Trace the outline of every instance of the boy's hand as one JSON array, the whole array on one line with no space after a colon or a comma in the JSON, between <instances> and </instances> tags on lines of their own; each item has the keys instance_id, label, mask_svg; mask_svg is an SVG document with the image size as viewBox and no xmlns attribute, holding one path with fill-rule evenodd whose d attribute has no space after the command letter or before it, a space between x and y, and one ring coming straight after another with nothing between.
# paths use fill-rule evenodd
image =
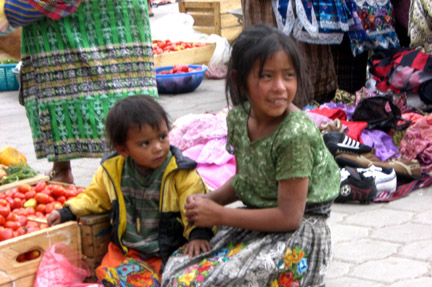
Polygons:
<instances>
[{"instance_id":1,"label":"boy's hand","mask_svg":"<svg viewBox=\"0 0 432 287\"><path fill-rule=\"evenodd\" d=\"M210 243L207 241L209 240L201 239L194 239L196 240L192 240L188 243L184 252L183 255L185 255L189 254L190 259L191 258L195 256L199 255L201 250L204 252L202 253L208 252L211 248Z\"/></svg>"},{"instance_id":2,"label":"boy's hand","mask_svg":"<svg viewBox=\"0 0 432 287\"><path fill-rule=\"evenodd\" d=\"M55 225L61 223L61 218L60 214L57 210L53 210L49 215L47 218L47 222L49 226Z\"/></svg>"}]
</instances>

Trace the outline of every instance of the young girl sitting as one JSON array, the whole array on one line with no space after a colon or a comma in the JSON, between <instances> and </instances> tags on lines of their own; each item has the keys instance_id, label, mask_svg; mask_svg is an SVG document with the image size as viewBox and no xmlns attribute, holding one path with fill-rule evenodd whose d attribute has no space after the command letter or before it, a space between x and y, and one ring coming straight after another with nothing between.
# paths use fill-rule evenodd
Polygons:
<instances>
[{"instance_id":1,"label":"young girl sitting","mask_svg":"<svg viewBox=\"0 0 432 287\"><path fill-rule=\"evenodd\" d=\"M163 108L150 97L144 96L130 96L116 103L108 113L105 124L108 139L117 152L104 158L91 183L82 194L66 202L63 209L53 211L48 218L48 224L53 225L87 215L111 211L112 236L107 253L97 271L97 276L107 286L126 286L119 273L114 268L122 264L132 267L132 272L137 271L135 261L127 260L133 258L142 260L148 263L156 274L160 275L161 266L174 251L189 240L185 253L191 257L210 250L209 240L214 233L208 228L198 228L186 218L184 206L189 195L208 193L206 185L196 171L196 162L182 156L180 150L170 145L168 136L169 126L167 115ZM144 279L140 282L126 282L136 286L160 286L150 280L148 285L143 284ZM133 276L123 276L123 280L135 280ZM147 265L144 269L151 270ZM128 270L124 267L121 271Z\"/></svg>"},{"instance_id":2,"label":"young girl sitting","mask_svg":"<svg viewBox=\"0 0 432 287\"><path fill-rule=\"evenodd\" d=\"M292 104L294 97L303 97L309 82L303 72L304 65L294 42L276 28L260 25L244 29L233 45L226 84L227 100L234 106L227 116L228 131L226 148L236 156L236 174L221 187L207 194L189 196L186 204L187 216L196 226L207 227L214 225L221 226L211 241L212 250L191 259L176 251L168 261L163 276L162 286L317 286L323 286L331 254L331 235L326 220L330 214L332 202L338 196L340 181L339 168L327 148L315 124L306 114ZM246 207L240 208L224 207L240 199Z\"/></svg>"}]
</instances>

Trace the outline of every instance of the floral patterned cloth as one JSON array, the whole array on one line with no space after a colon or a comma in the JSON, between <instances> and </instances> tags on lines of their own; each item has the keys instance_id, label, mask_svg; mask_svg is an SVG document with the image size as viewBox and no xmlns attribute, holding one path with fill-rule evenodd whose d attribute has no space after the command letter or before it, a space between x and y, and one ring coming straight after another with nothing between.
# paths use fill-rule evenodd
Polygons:
<instances>
[{"instance_id":1,"label":"floral patterned cloth","mask_svg":"<svg viewBox=\"0 0 432 287\"><path fill-rule=\"evenodd\" d=\"M101 283L106 287L118 287L116 286L131 287L139 286L148 287L160 287L160 281L159 277L146 262L141 261L133 258L127 258L122 264L117 267L105 267L98 270L98 278L102 278Z\"/></svg>"},{"instance_id":2,"label":"floral patterned cloth","mask_svg":"<svg viewBox=\"0 0 432 287\"><path fill-rule=\"evenodd\" d=\"M409 13L408 32L410 39L410 47L414 48L418 48L422 49L425 53L432 54L432 1L428 0L411 0Z\"/></svg>"},{"instance_id":3,"label":"floral patterned cloth","mask_svg":"<svg viewBox=\"0 0 432 287\"><path fill-rule=\"evenodd\" d=\"M299 228L293 232L266 233L251 231L228 227L221 227L215 236L210 242L213 250L190 259L189 256L183 256L183 248L172 254L165 267L162 277L162 286L166 287L171 286L183 287L190 286L259 287L267 286L271 287L286 286L324 286L324 277L330 264L331 247L330 230L324 217L316 216L305 216Z\"/></svg>"},{"instance_id":4,"label":"floral patterned cloth","mask_svg":"<svg viewBox=\"0 0 432 287\"><path fill-rule=\"evenodd\" d=\"M350 37L352 51L354 56L358 55L369 50L390 49L399 47L399 40L394 27L395 25L395 20L394 11L390 0L355 0L357 6L357 10L363 29L367 36L367 39L362 36L358 37L358 33L364 32L362 30L352 31L348 33Z\"/></svg>"}]
</instances>

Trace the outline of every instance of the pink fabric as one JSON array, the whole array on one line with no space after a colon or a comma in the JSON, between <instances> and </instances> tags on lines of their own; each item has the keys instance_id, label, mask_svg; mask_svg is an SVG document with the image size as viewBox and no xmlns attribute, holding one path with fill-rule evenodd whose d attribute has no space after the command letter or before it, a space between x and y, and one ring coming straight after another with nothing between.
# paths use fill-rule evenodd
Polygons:
<instances>
[{"instance_id":1,"label":"pink fabric","mask_svg":"<svg viewBox=\"0 0 432 287\"><path fill-rule=\"evenodd\" d=\"M408 159L412 159L417 158L421 165L432 165L432 113L431 115L426 116L421 119L417 120L415 124L409 127L400 143L399 148L402 154L406 156Z\"/></svg>"},{"instance_id":2,"label":"pink fabric","mask_svg":"<svg viewBox=\"0 0 432 287\"><path fill-rule=\"evenodd\" d=\"M306 113L309 117L310 118L314 121L317 126L318 127L325 124L334 122L333 121L333 120L328 117L324 115L319 114L308 111L306 111Z\"/></svg>"},{"instance_id":3,"label":"pink fabric","mask_svg":"<svg viewBox=\"0 0 432 287\"><path fill-rule=\"evenodd\" d=\"M182 117L175 121L169 136L171 144L176 146L182 150L182 151L198 144L203 144L211 139L222 138L226 138L227 134L226 117L227 113L227 109L225 109L216 114L209 113L203 114L190 114Z\"/></svg>"},{"instance_id":4,"label":"pink fabric","mask_svg":"<svg viewBox=\"0 0 432 287\"><path fill-rule=\"evenodd\" d=\"M220 141L211 141L206 144L202 144L196 145L184 151L182 154L198 162L197 170L198 172L206 183L211 189L217 189L235 174L236 170L235 165L235 157L227 152L220 154L220 144L224 143ZM226 139L225 140L223 147L225 147ZM218 154L220 156L214 156Z\"/></svg>"}]
</instances>

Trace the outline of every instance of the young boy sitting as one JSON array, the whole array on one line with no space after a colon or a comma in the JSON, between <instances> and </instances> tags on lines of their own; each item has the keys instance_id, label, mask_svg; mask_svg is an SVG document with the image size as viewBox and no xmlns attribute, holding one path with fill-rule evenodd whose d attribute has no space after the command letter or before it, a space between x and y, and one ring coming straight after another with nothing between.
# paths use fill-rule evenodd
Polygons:
<instances>
[{"instance_id":1,"label":"young boy sitting","mask_svg":"<svg viewBox=\"0 0 432 287\"><path fill-rule=\"evenodd\" d=\"M109 249L98 269L119 267L128 257L146 261L160 277L162 267L173 251L189 241L185 253L191 257L210 250L209 239L214 235L210 228L197 228L186 218L184 205L188 196L192 194L208 193L207 187L196 170L196 163L190 159L183 156L179 149L169 144L169 124L167 114L162 107L149 96L130 96L116 103L108 113L105 125L108 140L116 152L105 157L95 174L90 185L78 196L65 202L63 209L53 211L48 218L48 224L53 225L91 214L110 212L112 228ZM106 276L106 272L97 272L98 278Z\"/></svg>"}]
</instances>

